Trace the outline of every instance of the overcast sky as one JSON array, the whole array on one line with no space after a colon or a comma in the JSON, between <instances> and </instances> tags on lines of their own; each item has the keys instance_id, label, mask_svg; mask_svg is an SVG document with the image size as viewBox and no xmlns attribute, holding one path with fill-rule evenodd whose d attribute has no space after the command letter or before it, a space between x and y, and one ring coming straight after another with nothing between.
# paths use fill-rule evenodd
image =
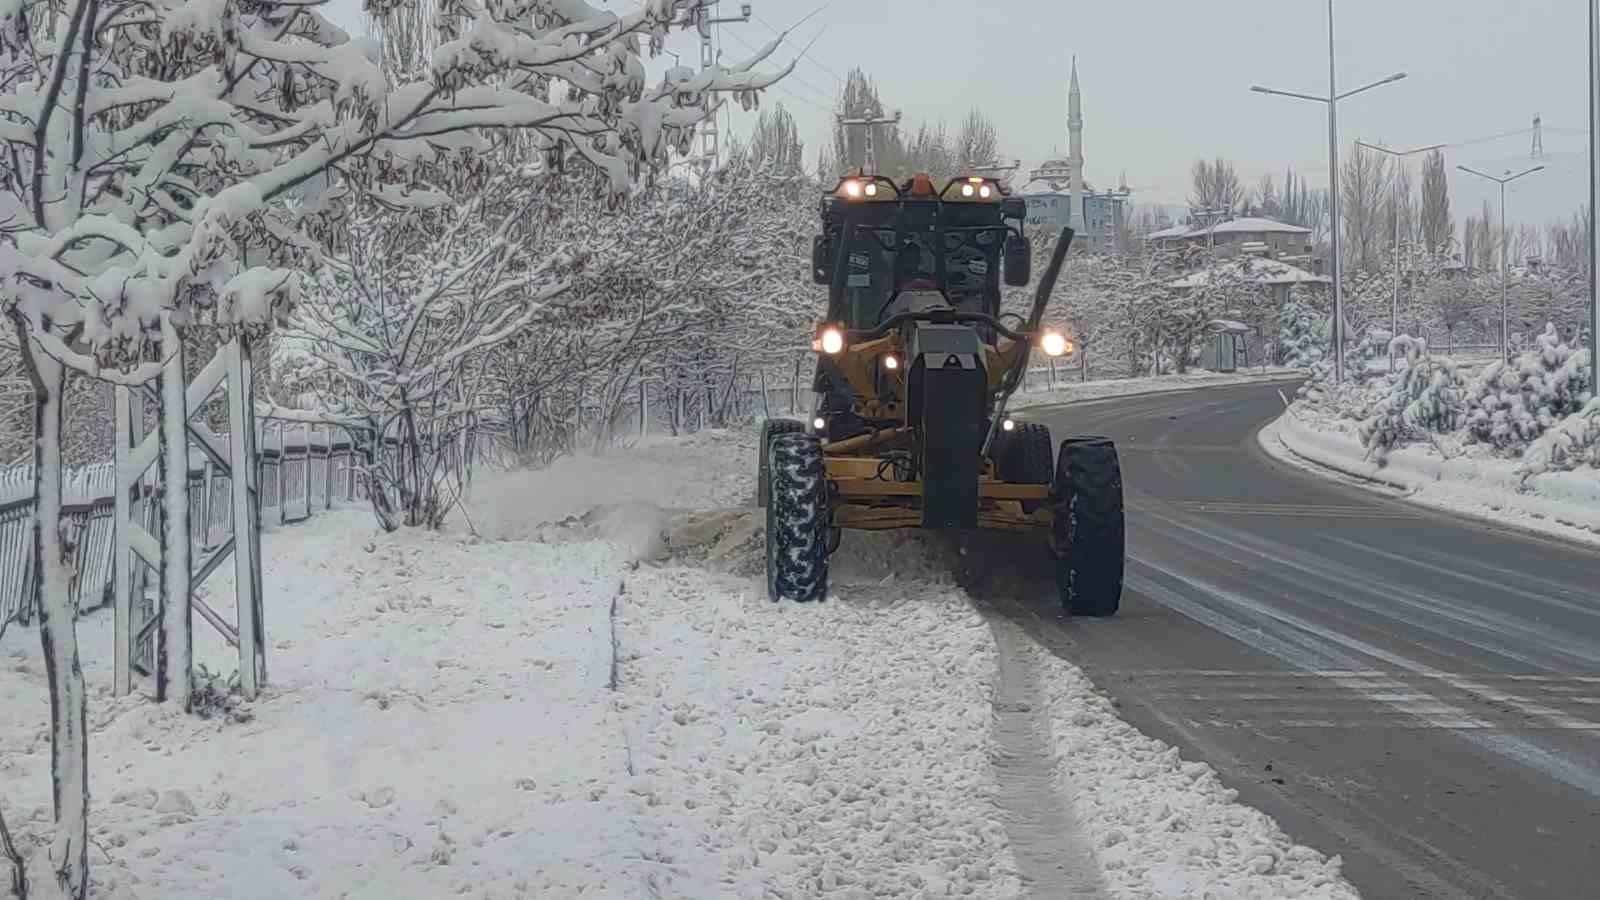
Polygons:
<instances>
[{"instance_id":1,"label":"overcast sky","mask_svg":"<svg viewBox=\"0 0 1600 900\"><path fill-rule=\"evenodd\" d=\"M800 123L809 156L829 135L832 102L851 66L866 69L890 107L899 106L911 128L922 119L958 120L970 106L982 106L995 119L1005 153L1029 166L1066 147L1066 91L1071 56L1077 54L1084 101L1086 173L1098 187L1114 186L1123 171L1140 201L1182 203L1187 193L1187 170L1198 155L1235 159L1248 183L1291 165L1319 186L1327 184L1327 117L1324 103L1250 93L1252 83L1313 95L1327 91L1327 9L1324 0L835 0L752 0L756 20L720 28L724 58L742 59L780 30L816 11L776 56L783 61L817 38L791 78L767 94L764 103L782 102ZM1360 138L1397 147L1464 142L1529 127L1536 112L1543 118L1547 170L1518 181L1507 195L1511 220L1566 217L1587 197L1587 5L1579 0L1336 0L1337 73L1341 92L1402 70L1410 76L1339 104L1341 144ZM1448 160L1495 173L1530 167L1531 135L1524 134L1447 149ZM1498 203L1498 187L1451 169L1452 202L1458 221L1489 198ZM678 35L668 45L692 65L699 58L694 40ZM632 0L591 0L633 11ZM735 131L748 126L750 115L733 113ZM723 0L724 15L737 15L738 0Z\"/></svg>"}]
</instances>

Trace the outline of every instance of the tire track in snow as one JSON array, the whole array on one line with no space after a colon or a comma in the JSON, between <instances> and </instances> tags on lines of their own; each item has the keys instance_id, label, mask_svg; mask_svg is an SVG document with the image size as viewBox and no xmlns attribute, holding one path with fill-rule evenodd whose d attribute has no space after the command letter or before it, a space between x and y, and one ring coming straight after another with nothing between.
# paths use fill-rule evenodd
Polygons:
<instances>
[{"instance_id":1,"label":"tire track in snow","mask_svg":"<svg viewBox=\"0 0 1600 900\"><path fill-rule=\"evenodd\" d=\"M1002 818L1030 898L1102 898L1106 896L1096 857L1066 799L1058 792L1045 701L1040 690L1038 668L1027 652L1028 638L1018 627L991 610L982 610L995 641L999 670L993 706L993 735L997 746L994 761Z\"/></svg>"}]
</instances>

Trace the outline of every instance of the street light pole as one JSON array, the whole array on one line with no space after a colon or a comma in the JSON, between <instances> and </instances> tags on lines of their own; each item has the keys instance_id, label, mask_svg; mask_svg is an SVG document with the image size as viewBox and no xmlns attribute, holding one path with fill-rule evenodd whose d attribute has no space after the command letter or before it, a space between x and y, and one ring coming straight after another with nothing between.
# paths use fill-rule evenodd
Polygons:
<instances>
[{"instance_id":1,"label":"street light pole","mask_svg":"<svg viewBox=\"0 0 1600 900\"><path fill-rule=\"evenodd\" d=\"M1508 234L1506 215L1505 194L1506 185L1524 176L1545 169L1543 165L1533 167L1516 174L1503 177L1496 177L1458 164L1456 168L1497 183L1500 187L1500 205L1502 228L1501 255L1501 310L1502 328L1501 339L1503 364L1509 364L1508 306L1507 295L1508 270L1507 266Z\"/></svg>"},{"instance_id":2,"label":"street light pole","mask_svg":"<svg viewBox=\"0 0 1600 900\"><path fill-rule=\"evenodd\" d=\"M1596 227L1600 205L1600 148L1600 0L1590 0L1589 7L1590 95L1590 206L1589 288L1591 298L1589 316L1590 387L1592 393L1600 396L1600 228Z\"/></svg>"},{"instance_id":3,"label":"street light pole","mask_svg":"<svg viewBox=\"0 0 1600 900\"><path fill-rule=\"evenodd\" d=\"M1330 209L1331 233L1331 276L1333 280L1334 296L1332 329L1335 385L1344 385L1344 326L1342 284L1342 267L1340 233L1340 214L1341 198L1337 136L1337 103L1333 0L1328 0L1329 90L1328 110L1329 120Z\"/></svg>"},{"instance_id":4,"label":"street light pole","mask_svg":"<svg viewBox=\"0 0 1600 900\"><path fill-rule=\"evenodd\" d=\"M1331 262L1334 301L1333 306L1334 379L1336 384L1342 384L1344 379L1343 343L1343 306L1339 232L1340 200L1336 102L1375 87L1401 80L1407 76L1402 72L1341 94L1337 92L1336 79L1333 0L1328 0L1329 87L1328 96L1324 97L1278 90L1254 85L1250 91L1326 103L1329 108L1330 226Z\"/></svg>"},{"instance_id":5,"label":"street light pole","mask_svg":"<svg viewBox=\"0 0 1600 900\"><path fill-rule=\"evenodd\" d=\"M1407 156L1439 149L1446 145L1440 144L1403 151L1394 150L1358 140L1357 144L1372 150L1396 157L1396 171L1393 176L1392 209L1394 220L1394 281L1391 302L1390 355L1390 371L1394 371L1395 357L1392 340L1397 334L1397 319L1400 291L1400 259L1399 170Z\"/></svg>"}]
</instances>

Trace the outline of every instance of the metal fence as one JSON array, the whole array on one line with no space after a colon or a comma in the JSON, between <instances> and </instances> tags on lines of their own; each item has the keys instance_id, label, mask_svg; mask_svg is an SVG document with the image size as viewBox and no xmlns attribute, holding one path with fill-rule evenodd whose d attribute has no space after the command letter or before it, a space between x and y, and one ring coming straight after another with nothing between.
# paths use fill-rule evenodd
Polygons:
<instances>
[{"instance_id":1,"label":"metal fence","mask_svg":"<svg viewBox=\"0 0 1600 900\"><path fill-rule=\"evenodd\" d=\"M366 449L343 427L263 420L258 426L257 467L263 525L297 523L338 503L366 497L365 478L355 458ZM72 600L80 613L110 602L113 587L115 464L101 463L67 472L63 486L63 529L74 564ZM22 600L30 596L33 583L34 503L31 465L0 470L0 623L15 618L26 625L32 614ZM196 558L226 542L233 535L231 479L201 453L191 453L187 489L191 540L197 551ZM150 501L142 504L143 525L154 534L159 527L160 488L152 477L140 482L135 499Z\"/></svg>"}]
</instances>

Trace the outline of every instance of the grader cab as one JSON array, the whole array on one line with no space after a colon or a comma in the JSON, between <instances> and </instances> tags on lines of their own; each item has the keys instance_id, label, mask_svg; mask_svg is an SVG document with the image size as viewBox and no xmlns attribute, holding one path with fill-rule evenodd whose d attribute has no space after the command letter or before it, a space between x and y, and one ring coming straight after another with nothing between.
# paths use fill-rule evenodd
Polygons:
<instances>
[{"instance_id":1,"label":"grader cab","mask_svg":"<svg viewBox=\"0 0 1600 900\"><path fill-rule=\"evenodd\" d=\"M1098 436L1067 438L1056 451L1047 426L1007 418L1007 402L1020 385L1035 349L1049 357L1069 357L1076 351L1070 338L1041 324L1074 232L1063 229L1027 315L1001 312L1001 282L1018 288L1030 283L1031 248L1022 228L1025 206L990 178L956 177L939 189L922 173L898 185L886 177L863 174L844 178L821 199L822 232L813 243L813 281L828 288L827 312L812 344L819 357L810 421L776 419L763 423L758 462L758 502L767 509L767 585L772 599L819 600L827 595L828 560L846 529L993 529L1048 537L1062 603L1074 615L1111 616L1119 606L1124 564L1124 534L1120 469L1113 442Z\"/></svg>"}]
</instances>

